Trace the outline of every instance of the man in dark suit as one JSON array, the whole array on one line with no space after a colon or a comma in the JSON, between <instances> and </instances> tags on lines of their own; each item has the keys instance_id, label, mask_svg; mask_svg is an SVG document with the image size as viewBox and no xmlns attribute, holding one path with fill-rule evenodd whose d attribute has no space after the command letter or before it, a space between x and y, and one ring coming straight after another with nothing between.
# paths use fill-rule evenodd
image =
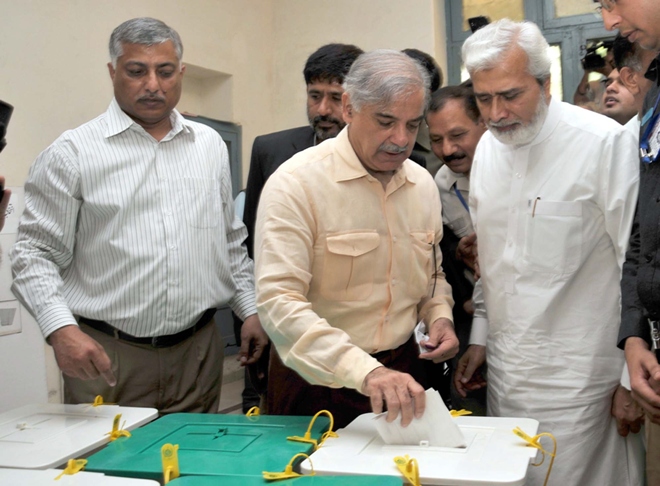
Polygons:
<instances>
[{"instance_id":1,"label":"man in dark suit","mask_svg":"<svg viewBox=\"0 0 660 486\"><path fill-rule=\"evenodd\" d=\"M265 182L279 166L295 154L327 139L335 137L345 125L341 112L342 85L345 77L354 61L363 51L354 45L338 44L329 44L321 47L308 58L303 71L307 88L307 114L310 125L286 130L256 137L253 145L250 168L247 183L244 219L249 235L247 240L248 252L253 257L254 228L258 203Z\"/></svg>"},{"instance_id":2,"label":"man in dark suit","mask_svg":"<svg viewBox=\"0 0 660 486\"><path fill-rule=\"evenodd\" d=\"M307 113L309 125L285 130L256 137L253 146L246 190L246 196L243 220L248 230L247 246L249 255L253 259L254 229L260 195L267 180L281 164L299 152L336 136L345 125L341 112L341 103L344 78L354 61L363 51L354 45L338 44L329 44L321 47L308 58L303 71L307 93ZM265 370L268 352L264 362L253 367L250 380L257 389L265 387ZM258 393L251 388L246 376L246 388L243 393L243 408L246 412L251 406L259 403ZM241 321L234 317L237 342L241 342L239 332ZM241 348L241 354L247 356L249 350Z\"/></svg>"}]
</instances>

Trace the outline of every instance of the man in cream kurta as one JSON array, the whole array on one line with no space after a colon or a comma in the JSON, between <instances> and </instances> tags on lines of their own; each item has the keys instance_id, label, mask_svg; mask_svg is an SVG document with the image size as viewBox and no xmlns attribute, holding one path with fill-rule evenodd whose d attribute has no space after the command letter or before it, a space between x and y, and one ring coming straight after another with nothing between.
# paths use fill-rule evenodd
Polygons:
<instances>
[{"instance_id":1,"label":"man in cream kurta","mask_svg":"<svg viewBox=\"0 0 660 486\"><path fill-rule=\"evenodd\" d=\"M480 41L492 43L495 30L512 32L518 40L537 27L503 20L477 33L463 48L482 115L489 129L477 147L471 174L470 210L477 235L482 285L488 321L474 321L470 343L486 345L488 368L488 415L535 418L540 421L540 431L553 433L559 444L550 484L568 486L603 485L630 486L642 484L642 453L639 433L621 437L611 413L615 389L618 395L624 357L616 347L620 308L619 280L637 196L638 172L634 137L620 125L592 112L560 102L549 95L549 76L531 75L528 53L519 45L501 53L497 67L485 68L476 59ZM530 468L528 485L542 485L546 468Z\"/></svg>"},{"instance_id":2,"label":"man in cream kurta","mask_svg":"<svg viewBox=\"0 0 660 486\"><path fill-rule=\"evenodd\" d=\"M431 351L420 355L428 359L447 360L456 353L458 345L451 321L451 291L442 274L440 253L436 247L442 235L441 208L437 188L428 172L407 159L423 116L428 88L421 80L428 76L407 55L392 51L375 51L358 57L346 79L342 111L349 125L336 137L295 155L272 175L263 191L258 213L255 250L259 314L282 362L312 385L320 385L323 389L301 391L288 380L276 381L287 369L271 367L269 378L269 412L304 414L328 408L336 415L343 414L342 425L368 410L370 401L375 413L385 400L394 420L398 406L393 392L399 388L404 426L412 417L410 400L423 409L423 388L406 374L405 382L393 383L408 372L419 381L412 370L390 368L388 360L403 357L413 366L419 361L411 332L420 318L430 327ZM378 91L374 85L391 82L393 73L408 80L398 92L378 102L361 100L365 92ZM351 401L338 403L337 395L324 393L344 387ZM390 375L379 391L374 388L369 377ZM291 400L290 407L271 400L271 394L279 394L279 400ZM308 384L297 382L303 390Z\"/></svg>"}]
</instances>

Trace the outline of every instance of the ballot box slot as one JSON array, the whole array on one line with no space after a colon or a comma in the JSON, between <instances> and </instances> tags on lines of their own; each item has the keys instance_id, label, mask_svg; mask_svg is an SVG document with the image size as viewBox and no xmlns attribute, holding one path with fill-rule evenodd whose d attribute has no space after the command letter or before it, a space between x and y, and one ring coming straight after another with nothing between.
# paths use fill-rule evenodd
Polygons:
<instances>
[{"instance_id":1,"label":"ballot box slot","mask_svg":"<svg viewBox=\"0 0 660 486\"><path fill-rule=\"evenodd\" d=\"M59 435L65 434L76 428L81 426L88 422L89 417L83 415L59 414L33 414L18 418L0 425L0 441L28 444L37 444L44 441L50 440Z\"/></svg>"}]
</instances>

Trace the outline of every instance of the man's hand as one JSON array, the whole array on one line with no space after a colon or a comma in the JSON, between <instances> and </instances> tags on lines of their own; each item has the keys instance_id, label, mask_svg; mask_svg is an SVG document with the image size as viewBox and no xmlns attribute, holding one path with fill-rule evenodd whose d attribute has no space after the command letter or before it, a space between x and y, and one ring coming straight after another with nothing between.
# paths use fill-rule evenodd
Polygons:
<instances>
[{"instance_id":1,"label":"man's hand","mask_svg":"<svg viewBox=\"0 0 660 486\"><path fill-rule=\"evenodd\" d=\"M428 334L429 338L421 343L428 351L419 355L420 358L431 360L435 363L446 361L452 358L457 354L459 347L459 342L454 330L453 322L446 318L439 318L431 326Z\"/></svg>"},{"instance_id":2,"label":"man's hand","mask_svg":"<svg viewBox=\"0 0 660 486\"><path fill-rule=\"evenodd\" d=\"M387 404L387 414L386 421L393 422L401 411L401 425L405 427L410 424L413 418L421 418L425 408L425 392L423 387L412 378L409 374L396 371L383 367L378 367L369 373L365 378L361 391L370 398L372 411L377 414L383 412L383 405Z\"/></svg>"},{"instance_id":3,"label":"man's hand","mask_svg":"<svg viewBox=\"0 0 660 486\"><path fill-rule=\"evenodd\" d=\"M58 365L64 374L84 380L92 380L102 376L109 386L116 386L116 379L111 369L112 363L102 346L95 340L85 333L76 325L68 325L57 330L48 337L48 341L53 348Z\"/></svg>"},{"instance_id":4,"label":"man's hand","mask_svg":"<svg viewBox=\"0 0 660 486\"><path fill-rule=\"evenodd\" d=\"M6 211L8 207L11 194L11 192L9 189L5 189L4 193L4 197L0 201L0 232L5 224ZM2 176L0 176L0 186L4 187L5 182L5 178Z\"/></svg>"},{"instance_id":5,"label":"man's hand","mask_svg":"<svg viewBox=\"0 0 660 486\"><path fill-rule=\"evenodd\" d=\"M486 347L479 345L470 345L464 354L459 360L454 376L454 384L459 394L463 397L467 397L467 391L477 390L486 386L486 381L483 377L479 369L486 361Z\"/></svg>"},{"instance_id":6,"label":"man's hand","mask_svg":"<svg viewBox=\"0 0 660 486\"><path fill-rule=\"evenodd\" d=\"M475 272L475 278L479 279L480 275L478 261L478 249L476 233L473 233L460 239L456 251L456 258L464 263Z\"/></svg>"},{"instance_id":7,"label":"man's hand","mask_svg":"<svg viewBox=\"0 0 660 486\"><path fill-rule=\"evenodd\" d=\"M242 366L254 364L258 361L269 341L268 337L261 325L257 314L253 314L245 319L241 328L241 347L239 353L239 360Z\"/></svg>"},{"instance_id":8,"label":"man's hand","mask_svg":"<svg viewBox=\"0 0 660 486\"><path fill-rule=\"evenodd\" d=\"M634 337L627 337L625 344L625 354L630 376L633 397L646 412L654 423L660 424L660 366L654 353L648 349L648 344L642 338Z\"/></svg>"},{"instance_id":9,"label":"man's hand","mask_svg":"<svg viewBox=\"0 0 660 486\"><path fill-rule=\"evenodd\" d=\"M641 426L643 422L644 415L641 408L632 397L631 392L619 384L613 396L611 410L612 415L616 420L618 433L625 438L630 432L637 433L641 430Z\"/></svg>"}]
</instances>

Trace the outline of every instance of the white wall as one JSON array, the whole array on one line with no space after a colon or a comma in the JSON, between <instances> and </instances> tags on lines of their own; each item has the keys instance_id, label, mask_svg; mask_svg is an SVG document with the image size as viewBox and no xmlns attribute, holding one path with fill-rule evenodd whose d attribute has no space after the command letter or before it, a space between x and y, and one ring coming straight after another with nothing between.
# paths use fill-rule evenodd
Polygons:
<instances>
[{"instance_id":1,"label":"white wall","mask_svg":"<svg viewBox=\"0 0 660 486\"><path fill-rule=\"evenodd\" d=\"M243 181L247 178L250 151L254 136L305 124L305 89L302 71L305 60L315 49L328 42L354 43L365 50L377 48L417 48L435 55L442 67L446 66L443 0L44 0L0 0L0 98L14 105L15 109L8 133L8 146L0 156L0 173L6 176L8 186L22 186L34 157L65 130L75 127L103 112L110 102L112 89L107 70L107 42L112 29L126 19L139 16L151 16L161 19L179 31L184 44L184 62L189 65L179 110L237 123L243 126ZM34 323L26 317L22 334L0 337L0 386L2 393L0 411L28 401L45 401L47 394L43 342ZM57 381L50 374L51 393L56 393Z\"/></svg>"}]
</instances>

